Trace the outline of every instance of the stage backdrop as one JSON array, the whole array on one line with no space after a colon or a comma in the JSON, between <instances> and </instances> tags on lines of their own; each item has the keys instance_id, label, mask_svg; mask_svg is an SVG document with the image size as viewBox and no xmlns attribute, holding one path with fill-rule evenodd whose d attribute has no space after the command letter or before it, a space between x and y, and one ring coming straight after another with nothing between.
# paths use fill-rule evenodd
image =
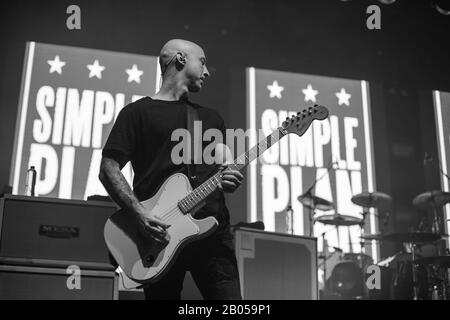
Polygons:
<instances>
[{"instance_id":1,"label":"stage backdrop","mask_svg":"<svg viewBox=\"0 0 450 320\"><path fill-rule=\"evenodd\" d=\"M17 121L10 183L13 185L13 194L23 194L25 189L26 171L31 166L35 166L37 173L36 194L42 196L73 199L85 199L90 195L96 194L107 195L98 178L101 151L119 111L127 104L155 91L160 72L156 57L29 42L27 43L18 116ZM125 176L131 184L132 174L130 164L122 169Z\"/></svg>"},{"instance_id":2,"label":"stage backdrop","mask_svg":"<svg viewBox=\"0 0 450 320\"><path fill-rule=\"evenodd\" d=\"M439 160L442 171L448 175L449 175L450 161L450 92L433 91L433 95L435 114L439 155ZM444 208L444 217L446 222L444 224L446 228L445 233L448 234L450 230L450 204L447 204ZM444 175L440 174L441 178L441 182L443 190L448 192L450 191L449 184L449 180ZM450 248L450 239L447 239L447 244Z\"/></svg>"},{"instance_id":3,"label":"stage backdrop","mask_svg":"<svg viewBox=\"0 0 450 320\"><path fill-rule=\"evenodd\" d=\"M301 204L298 198L319 178L312 193L334 203L335 209L327 212L316 211L315 219L324 214L340 214L361 217L361 208L351 203L351 196L366 191L375 191L375 185L370 108L369 101L369 84L365 81L344 79L248 68L247 73L247 92L248 126L251 132L260 129L267 135L278 127L290 115L315 104L325 105L331 114L325 121L314 121L312 125L302 137L290 134L263 154L258 161L253 161L249 167L248 192L248 207L249 221L264 220L266 230L289 233L291 229L296 235L310 235L310 211ZM359 226L341 227L325 226L316 221L312 235L319 237L318 246L322 250L322 234L324 233L329 245L341 248L345 251L359 252ZM375 215L373 211L366 219L366 232L377 232ZM366 246L366 252L378 259L376 243ZM292 226L286 208L290 204L293 209ZM255 133L250 139L251 146L256 144L258 137Z\"/></svg>"}]
</instances>

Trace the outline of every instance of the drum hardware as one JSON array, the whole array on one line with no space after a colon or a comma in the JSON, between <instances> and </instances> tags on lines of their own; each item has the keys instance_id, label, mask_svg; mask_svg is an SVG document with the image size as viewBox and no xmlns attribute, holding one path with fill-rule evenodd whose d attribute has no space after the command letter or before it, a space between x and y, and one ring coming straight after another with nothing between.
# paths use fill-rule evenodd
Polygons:
<instances>
[{"instance_id":1,"label":"drum hardware","mask_svg":"<svg viewBox=\"0 0 450 320\"><path fill-rule=\"evenodd\" d=\"M345 259L336 265L331 274L329 283L325 282L325 291L329 294L336 294L341 298L363 298L365 295L364 285L363 287L364 272L363 253L359 253L360 258L358 262L353 259ZM356 225L364 226L363 219L353 216L338 214L322 215L314 219L314 222L319 222L326 225L332 225L336 228L338 236L338 243L340 243L338 226L346 226L348 227ZM323 243L326 244L325 233L322 234ZM324 274L324 279L326 279L327 272L325 263ZM355 275L355 268L359 270Z\"/></svg>"},{"instance_id":2,"label":"drum hardware","mask_svg":"<svg viewBox=\"0 0 450 320\"><path fill-rule=\"evenodd\" d=\"M401 242L407 244L411 249L412 276L413 299L418 300L420 296L419 270L418 269L422 262L426 261L417 258L417 248L422 244L427 243L434 242L442 238L444 235L426 232L402 232L400 233L395 233L389 234L384 236L383 239L389 241Z\"/></svg>"},{"instance_id":3,"label":"drum hardware","mask_svg":"<svg viewBox=\"0 0 450 320\"><path fill-rule=\"evenodd\" d=\"M389 217L389 209L392 203L392 197L385 193L374 191L376 192L363 192L355 195L350 199L353 203L363 208L362 213L361 232L360 236L361 242L361 253L365 245L364 240L382 240L384 232L387 226ZM366 216L370 214L370 208L375 208L380 212L377 212L378 217L382 217L383 223L383 227L380 234L375 234L364 236L364 228ZM384 214L380 214L381 211L384 211Z\"/></svg>"},{"instance_id":4,"label":"drum hardware","mask_svg":"<svg viewBox=\"0 0 450 320\"><path fill-rule=\"evenodd\" d=\"M432 225L431 232L438 234L443 234L442 225L442 218L438 211L438 208L441 208L448 203L450 203L450 192L446 192L439 190L433 190L420 194L413 199L413 205L418 208L422 209L426 209L431 208L433 213Z\"/></svg>"},{"instance_id":5,"label":"drum hardware","mask_svg":"<svg viewBox=\"0 0 450 320\"><path fill-rule=\"evenodd\" d=\"M351 200L354 204L358 205L364 208L370 208L385 209L391 206L392 200L391 196L381 192L363 192L352 197Z\"/></svg>"},{"instance_id":6,"label":"drum hardware","mask_svg":"<svg viewBox=\"0 0 450 320\"><path fill-rule=\"evenodd\" d=\"M325 211L332 210L333 208L333 203L317 196L313 195L309 189L306 193L302 195L297 198L305 207L309 209L309 218L310 224L309 236L313 236L313 226L314 222L313 217L316 213L316 210Z\"/></svg>"},{"instance_id":7,"label":"drum hardware","mask_svg":"<svg viewBox=\"0 0 450 320\"><path fill-rule=\"evenodd\" d=\"M338 243L339 248L341 244L340 239L338 226L349 226L358 225L361 223L361 219L359 218L347 215L335 214L331 214L329 215L325 215L318 217L314 219L314 222L319 222L326 225L331 225L335 226L335 230L337 231Z\"/></svg>"},{"instance_id":8,"label":"drum hardware","mask_svg":"<svg viewBox=\"0 0 450 320\"><path fill-rule=\"evenodd\" d=\"M417 260L418 264L426 267L428 271L429 291L429 295L432 300L450 300L450 281L448 271L450 267L450 255L444 255L442 256L434 256L421 258Z\"/></svg>"},{"instance_id":9,"label":"drum hardware","mask_svg":"<svg viewBox=\"0 0 450 320\"><path fill-rule=\"evenodd\" d=\"M340 226L347 226L360 225L362 220L363 219L352 216L339 214L331 214L329 215L325 215L318 217L314 219L316 222L320 222L327 225L332 225L337 227Z\"/></svg>"},{"instance_id":10,"label":"drum hardware","mask_svg":"<svg viewBox=\"0 0 450 320\"><path fill-rule=\"evenodd\" d=\"M327 290L327 281L328 272L327 261L331 258L338 254L338 261L342 260L342 255L343 251L342 249L338 247L328 246L328 243L325 237L325 236L330 230L323 232L321 236L322 238L322 254L318 256L318 260L319 259L323 261L322 263L318 263L318 268L320 268L323 264L323 273L324 285L324 289ZM336 251L329 253L328 249L332 248Z\"/></svg>"},{"instance_id":11,"label":"drum hardware","mask_svg":"<svg viewBox=\"0 0 450 320\"><path fill-rule=\"evenodd\" d=\"M413 271L412 269L413 285L413 300L418 300L419 296L418 297L419 291L419 287L417 270L416 253L415 255L416 249L416 244L415 242L411 242L412 258L412 265Z\"/></svg>"},{"instance_id":12,"label":"drum hardware","mask_svg":"<svg viewBox=\"0 0 450 320\"><path fill-rule=\"evenodd\" d=\"M363 299L365 294L364 291L364 283L361 271L358 265L353 261L348 260L346 261L344 260L336 265L332 272L330 277L328 286L329 290L328 294L331 298L344 299Z\"/></svg>"},{"instance_id":13,"label":"drum hardware","mask_svg":"<svg viewBox=\"0 0 450 320\"><path fill-rule=\"evenodd\" d=\"M361 236L361 239L372 241L380 241L384 240L384 235L381 233L377 233L375 234L369 234Z\"/></svg>"},{"instance_id":14,"label":"drum hardware","mask_svg":"<svg viewBox=\"0 0 450 320\"><path fill-rule=\"evenodd\" d=\"M450 255L445 255L443 256L435 256L422 258L418 260L418 263L423 264L427 264L436 265L441 267L450 268Z\"/></svg>"},{"instance_id":15,"label":"drum hardware","mask_svg":"<svg viewBox=\"0 0 450 320\"><path fill-rule=\"evenodd\" d=\"M416 243L414 244L423 243L427 243L436 241L448 235L444 235L427 232L401 232L399 233L393 233L387 234L383 237L383 241L384 240L407 243Z\"/></svg>"},{"instance_id":16,"label":"drum hardware","mask_svg":"<svg viewBox=\"0 0 450 320\"><path fill-rule=\"evenodd\" d=\"M335 163L331 159L328 165L327 170L324 174L315 180L313 184L309 187L305 193L297 198L303 205L309 209L309 237L313 236L313 228L314 222L313 217L316 213L316 210L324 211L328 211L334 209L334 206L332 202L316 196L312 193L315 188L316 184L326 176L329 172Z\"/></svg>"},{"instance_id":17,"label":"drum hardware","mask_svg":"<svg viewBox=\"0 0 450 320\"><path fill-rule=\"evenodd\" d=\"M357 205L362 207L362 218L360 222L360 248L359 263L362 273L363 280L365 276L365 268L364 261L365 241L383 240L384 236L384 232L387 226L389 217L389 209L392 203L392 197L385 193L374 191L376 192L364 192L354 195L351 199L352 202ZM381 233L364 235L366 218L370 213L371 208L377 209L376 213L378 217L382 217L383 225ZM369 295L368 289L365 286L364 296L368 297ZM383 214L380 212L386 212Z\"/></svg>"},{"instance_id":18,"label":"drum hardware","mask_svg":"<svg viewBox=\"0 0 450 320\"><path fill-rule=\"evenodd\" d=\"M424 232L424 228L418 229L422 231L401 232L385 234L385 230L389 217L389 208L393 200L389 195L379 192L366 192L358 194L352 197L351 201L355 204L363 207L361 224L361 249L358 262L360 267L364 269L363 254L365 241L388 241L401 242L408 247L403 251L376 264L385 270L392 270L390 274L395 275L388 281L391 285L389 295L401 299L407 294L409 298L417 300L426 296L432 299L447 299L450 291L450 286L448 270L450 263L450 254L442 256L442 251L437 251L437 256L423 258L418 254L418 250L423 245L437 242L448 235L442 232L442 220L438 214L438 208L450 203L450 192L432 191L418 195L412 203L419 208L433 208L432 225L429 232ZM364 221L369 212L369 208L376 208L378 217L383 226L380 233L364 234ZM335 218L325 216L317 220L326 224L353 225L344 218L342 222ZM402 261L405 254L409 260ZM381 214L380 210L385 210ZM423 266L427 266L427 271Z\"/></svg>"},{"instance_id":19,"label":"drum hardware","mask_svg":"<svg viewBox=\"0 0 450 320\"><path fill-rule=\"evenodd\" d=\"M309 193L310 194L305 194L298 197L298 200L306 207L310 209L324 211L328 211L333 209L333 203L317 196L313 195Z\"/></svg>"}]
</instances>

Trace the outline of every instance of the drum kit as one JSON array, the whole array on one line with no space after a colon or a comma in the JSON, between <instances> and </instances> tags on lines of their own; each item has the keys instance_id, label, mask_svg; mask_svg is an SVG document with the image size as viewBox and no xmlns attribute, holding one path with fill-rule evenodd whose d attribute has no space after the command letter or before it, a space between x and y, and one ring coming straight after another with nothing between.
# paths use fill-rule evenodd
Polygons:
<instances>
[{"instance_id":1,"label":"drum kit","mask_svg":"<svg viewBox=\"0 0 450 320\"><path fill-rule=\"evenodd\" d=\"M450 193L441 191L431 191L420 194L414 198L413 204L416 208L431 210L432 214L426 228L420 228L416 231L388 233L386 231L392 199L389 195L381 192L363 192L352 197L351 201L362 208L362 218L339 214L325 214L314 218L316 211L327 211L335 209L333 203L310 193L298 197L299 201L306 207L310 209L311 235L314 223L318 222L327 225L338 227L343 226L360 226L360 243L361 249L359 253L344 253L342 249L335 247L335 251L329 254L327 248L319 257L319 265L323 270L323 288L321 292L321 299L411 299L450 300L450 283L449 279L450 257L448 250L444 254L442 239L448 236L444 231L442 216L439 213L439 209L450 202ZM401 243L404 249L396 254L380 261L376 265L381 269L381 290L369 290L365 284L367 267L373 263L372 258L364 253L366 241ZM373 234L365 233L365 220L371 209L376 209L380 222L380 233ZM433 247L432 253L427 256L421 250L425 247ZM323 234L324 249L327 245L324 232Z\"/></svg>"}]
</instances>

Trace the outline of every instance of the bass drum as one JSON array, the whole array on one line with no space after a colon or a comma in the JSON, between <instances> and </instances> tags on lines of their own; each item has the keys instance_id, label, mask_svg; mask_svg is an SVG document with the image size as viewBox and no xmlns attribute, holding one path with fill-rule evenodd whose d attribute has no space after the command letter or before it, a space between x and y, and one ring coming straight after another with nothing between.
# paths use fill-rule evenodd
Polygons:
<instances>
[{"instance_id":1,"label":"bass drum","mask_svg":"<svg viewBox=\"0 0 450 320\"><path fill-rule=\"evenodd\" d=\"M363 270L366 270L368 266L372 265L373 263L373 259L369 256L365 254L355 253L345 253L343 257L344 260L348 261L352 261L358 265L359 266L361 266L361 262L360 261L362 255L362 264Z\"/></svg>"},{"instance_id":2,"label":"bass drum","mask_svg":"<svg viewBox=\"0 0 450 320\"><path fill-rule=\"evenodd\" d=\"M363 275L362 270L355 262L351 261L342 261L335 266L332 272L330 277L327 282L327 293L324 299L360 299L364 296L363 281Z\"/></svg>"}]
</instances>

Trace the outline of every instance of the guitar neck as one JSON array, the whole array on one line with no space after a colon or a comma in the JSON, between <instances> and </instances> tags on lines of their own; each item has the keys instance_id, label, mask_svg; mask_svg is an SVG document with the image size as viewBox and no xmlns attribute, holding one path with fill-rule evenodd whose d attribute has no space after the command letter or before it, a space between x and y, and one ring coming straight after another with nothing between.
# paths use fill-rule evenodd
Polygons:
<instances>
[{"instance_id":1,"label":"guitar neck","mask_svg":"<svg viewBox=\"0 0 450 320\"><path fill-rule=\"evenodd\" d=\"M220 170L192 191L184 198L177 203L179 207L185 214L191 212L194 208L198 208L210 194L214 192L221 183L221 178L222 172ZM236 158L231 165L227 165L231 169L240 171L247 167L249 163L256 159L288 133L281 127L280 127L274 131L249 150Z\"/></svg>"}]
</instances>

